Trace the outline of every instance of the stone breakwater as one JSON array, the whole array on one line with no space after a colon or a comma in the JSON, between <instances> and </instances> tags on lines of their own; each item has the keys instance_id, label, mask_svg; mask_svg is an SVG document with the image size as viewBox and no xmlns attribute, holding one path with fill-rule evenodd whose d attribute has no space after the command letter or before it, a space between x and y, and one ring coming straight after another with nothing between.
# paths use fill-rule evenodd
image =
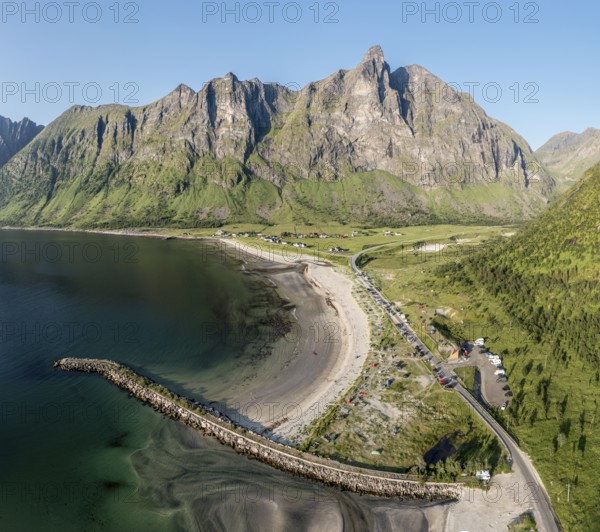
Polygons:
<instances>
[{"instance_id":1,"label":"stone breakwater","mask_svg":"<svg viewBox=\"0 0 600 532\"><path fill-rule=\"evenodd\" d=\"M215 438L223 444L231 447L238 453L258 460L282 471L357 493L388 497L429 500L455 500L461 497L462 489L460 485L436 483L421 483L396 474L354 467L318 457L274 442L214 415L206 408L175 394L124 366L114 362L105 360L67 358L55 362L54 367L67 371L97 373L138 399L151 405L161 413Z\"/></svg>"}]
</instances>

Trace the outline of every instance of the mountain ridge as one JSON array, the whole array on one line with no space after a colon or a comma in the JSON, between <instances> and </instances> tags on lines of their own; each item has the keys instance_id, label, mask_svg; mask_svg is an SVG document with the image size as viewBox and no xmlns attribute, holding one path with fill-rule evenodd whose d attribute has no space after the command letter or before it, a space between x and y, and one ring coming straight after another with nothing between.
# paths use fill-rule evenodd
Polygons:
<instances>
[{"instance_id":1,"label":"mountain ridge","mask_svg":"<svg viewBox=\"0 0 600 532\"><path fill-rule=\"evenodd\" d=\"M95 107L73 106L50 125L0 173L0 220L19 224L144 225L149 224L218 225L227 221L277 222L282 220L351 219L381 223L420 223L442 221L517 221L531 217L544 208L554 183L537 162L528 144L509 127L487 116L468 96L455 92L423 67L411 66L391 70L380 47L374 46L353 69L339 71L298 91L256 79L241 81L232 73L206 83L198 93L182 83L159 101L133 108L117 105Z\"/></svg>"}]
</instances>

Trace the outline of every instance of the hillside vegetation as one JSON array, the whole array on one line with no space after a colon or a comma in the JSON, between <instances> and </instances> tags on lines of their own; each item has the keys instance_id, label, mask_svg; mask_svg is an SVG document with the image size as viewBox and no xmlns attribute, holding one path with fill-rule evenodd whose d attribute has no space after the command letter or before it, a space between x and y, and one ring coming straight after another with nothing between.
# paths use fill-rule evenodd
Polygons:
<instances>
[{"instance_id":1,"label":"hillside vegetation","mask_svg":"<svg viewBox=\"0 0 600 532\"><path fill-rule=\"evenodd\" d=\"M538 219L503 244L488 244L482 253L444 266L437 269L438 287L465 296L490 310L478 319L493 327L495 320L505 324L514 323L511 327L497 327L494 349L503 348L514 396L504 420L536 463L565 528L571 530L595 530L600 516L597 477L600 467L600 429L598 425L598 392L600 388L599 356L600 352L600 165L585 173L581 181Z\"/></svg>"},{"instance_id":2,"label":"hillside vegetation","mask_svg":"<svg viewBox=\"0 0 600 532\"><path fill-rule=\"evenodd\" d=\"M600 166L596 166L583 180L539 218L503 245L489 246L478 260L458 265L454 270L459 276L464 274L485 286L487 291L502 302L503 307L530 332L535 342L543 342L551 347L552 358L566 363L575 357L597 366L599 361L600 297Z\"/></svg>"}]
</instances>

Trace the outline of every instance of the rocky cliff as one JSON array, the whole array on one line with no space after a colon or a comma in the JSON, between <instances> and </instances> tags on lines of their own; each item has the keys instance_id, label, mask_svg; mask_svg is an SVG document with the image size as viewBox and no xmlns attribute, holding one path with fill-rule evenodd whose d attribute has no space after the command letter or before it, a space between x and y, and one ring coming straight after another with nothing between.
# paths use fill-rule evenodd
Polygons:
<instances>
[{"instance_id":1,"label":"rocky cliff","mask_svg":"<svg viewBox=\"0 0 600 532\"><path fill-rule=\"evenodd\" d=\"M0 167L4 166L13 156L27 145L34 138L42 131L43 127L38 125L26 118L19 122L14 122L4 117L0 116Z\"/></svg>"},{"instance_id":2,"label":"rocky cliff","mask_svg":"<svg viewBox=\"0 0 600 532\"><path fill-rule=\"evenodd\" d=\"M526 142L507 126L492 119L466 95L458 93L419 65L391 71L380 47L373 47L353 70L339 72L295 92L281 85L238 80L232 73L208 83L198 93L183 85L156 103L137 108L118 106L74 107L61 116L0 172L0 221L16 223L97 226L150 225L218 225L226 221L277 222L353 221L373 224L448 221L520 220L536 214L545 205L554 183L539 165Z\"/></svg>"}]
</instances>

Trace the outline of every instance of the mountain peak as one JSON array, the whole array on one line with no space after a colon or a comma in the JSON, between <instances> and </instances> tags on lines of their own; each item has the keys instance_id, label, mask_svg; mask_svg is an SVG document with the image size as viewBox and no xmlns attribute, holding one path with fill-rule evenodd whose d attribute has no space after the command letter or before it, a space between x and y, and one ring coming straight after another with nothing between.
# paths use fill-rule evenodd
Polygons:
<instances>
[{"instance_id":1,"label":"mountain peak","mask_svg":"<svg viewBox=\"0 0 600 532\"><path fill-rule=\"evenodd\" d=\"M158 101L164 104L168 105L173 104L180 106L186 105L190 102L196 97L197 93L190 87L184 84L180 84L170 93L164 98Z\"/></svg>"},{"instance_id":2,"label":"mountain peak","mask_svg":"<svg viewBox=\"0 0 600 532\"><path fill-rule=\"evenodd\" d=\"M582 135L589 136L597 136L600 132L600 130L596 128L592 127L589 127L583 131Z\"/></svg>"},{"instance_id":3,"label":"mountain peak","mask_svg":"<svg viewBox=\"0 0 600 532\"><path fill-rule=\"evenodd\" d=\"M383 49L378 44L369 48L362 61L362 63L373 61L380 62L384 62L385 60Z\"/></svg>"},{"instance_id":4,"label":"mountain peak","mask_svg":"<svg viewBox=\"0 0 600 532\"><path fill-rule=\"evenodd\" d=\"M178 92L184 94L196 94L196 93L192 88L187 85L183 83L180 83L173 92Z\"/></svg>"},{"instance_id":5,"label":"mountain peak","mask_svg":"<svg viewBox=\"0 0 600 532\"><path fill-rule=\"evenodd\" d=\"M389 71L389 67L386 62L384 57L384 53L380 45L371 46L361 61L354 70L362 76L372 80L380 80L385 71Z\"/></svg>"}]
</instances>

